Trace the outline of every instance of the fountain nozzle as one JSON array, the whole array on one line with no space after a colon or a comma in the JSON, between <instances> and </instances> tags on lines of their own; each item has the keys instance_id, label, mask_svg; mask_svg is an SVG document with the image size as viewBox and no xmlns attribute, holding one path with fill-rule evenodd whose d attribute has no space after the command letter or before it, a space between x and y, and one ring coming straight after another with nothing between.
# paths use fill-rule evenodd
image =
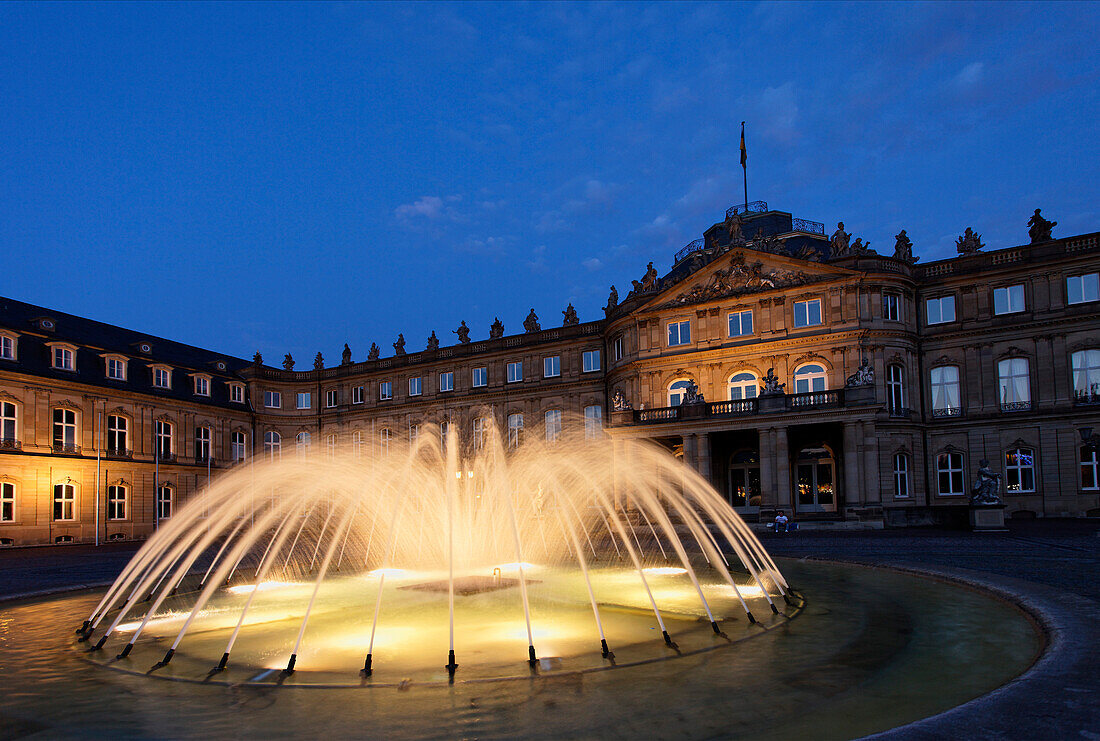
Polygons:
<instances>
[{"instance_id":1,"label":"fountain nozzle","mask_svg":"<svg viewBox=\"0 0 1100 741\"><path fill-rule=\"evenodd\" d=\"M528 662L532 667L537 663L537 659L535 649L532 644L529 647L529 658Z\"/></svg>"},{"instance_id":2,"label":"fountain nozzle","mask_svg":"<svg viewBox=\"0 0 1100 741\"><path fill-rule=\"evenodd\" d=\"M365 660L364 666L360 673L363 677L368 677L372 675L372 654L367 654Z\"/></svg>"},{"instance_id":3,"label":"fountain nozzle","mask_svg":"<svg viewBox=\"0 0 1100 741\"><path fill-rule=\"evenodd\" d=\"M454 650L449 650L448 663L445 668L448 670L449 675L453 678L458 665L456 662L456 659Z\"/></svg>"},{"instance_id":4,"label":"fountain nozzle","mask_svg":"<svg viewBox=\"0 0 1100 741\"><path fill-rule=\"evenodd\" d=\"M751 612L747 612L747 617L750 623L752 624L756 624L757 622L755 618Z\"/></svg>"},{"instance_id":5,"label":"fountain nozzle","mask_svg":"<svg viewBox=\"0 0 1100 741\"><path fill-rule=\"evenodd\" d=\"M784 592L783 597L784 601L787 606L791 605L791 601L789 595L785 593Z\"/></svg>"},{"instance_id":6,"label":"fountain nozzle","mask_svg":"<svg viewBox=\"0 0 1100 741\"><path fill-rule=\"evenodd\" d=\"M770 605L771 609L774 614L779 614L779 612L777 608L774 603L770 603Z\"/></svg>"},{"instance_id":7,"label":"fountain nozzle","mask_svg":"<svg viewBox=\"0 0 1100 741\"><path fill-rule=\"evenodd\" d=\"M122 651L117 655L116 659L122 659L127 657L130 653L133 647L134 643L127 643L124 647Z\"/></svg>"},{"instance_id":8,"label":"fountain nozzle","mask_svg":"<svg viewBox=\"0 0 1100 741\"><path fill-rule=\"evenodd\" d=\"M161 660L160 665L163 666L167 665L171 660L175 652L175 648L170 648L166 653L163 659Z\"/></svg>"},{"instance_id":9,"label":"fountain nozzle","mask_svg":"<svg viewBox=\"0 0 1100 741\"><path fill-rule=\"evenodd\" d=\"M76 634L81 634L86 633L91 623L91 620L85 620L80 628L75 631Z\"/></svg>"},{"instance_id":10,"label":"fountain nozzle","mask_svg":"<svg viewBox=\"0 0 1100 741\"><path fill-rule=\"evenodd\" d=\"M93 651L102 649L109 635L105 634L94 646L92 649Z\"/></svg>"},{"instance_id":11,"label":"fountain nozzle","mask_svg":"<svg viewBox=\"0 0 1100 741\"><path fill-rule=\"evenodd\" d=\"M225 652L215 670L215 671L219 672L225 670L228 662L229 657L229 653Z\"/></svg>"},{"instance_id":12,"label":"fountain nozzle","mask_svg":"<svg viewBox=\"0 0 1100 741\"><path fill-rule=\"evenodd\" d=\"M606 639L601 639L602 657L606 659L613 659L614 655L609 649Z\"/></svg>"},{"instance_id":13,"label":"fountain nozzle","mask_svg":"<svg viewBox=\"0 0 1100 741\"><path fill-rule=\"evenodd\" d=\"M672 639L666 629L663 633L663 637L666 644L673 649L677 649L678 647L675 642L674 643Z\"/></svg>"},{"instance_id":14,"label":"fountain nozzle","mask_svg":"<svg viewBox=\"0 0 1100 741\"><path fill-rule=\"evenodd\" d=\"M295 671L294 667L295 667L297 655L296 654L292 654L286 668L283 672L284 675L292 675Z\"/></svg>"}]
</instances>

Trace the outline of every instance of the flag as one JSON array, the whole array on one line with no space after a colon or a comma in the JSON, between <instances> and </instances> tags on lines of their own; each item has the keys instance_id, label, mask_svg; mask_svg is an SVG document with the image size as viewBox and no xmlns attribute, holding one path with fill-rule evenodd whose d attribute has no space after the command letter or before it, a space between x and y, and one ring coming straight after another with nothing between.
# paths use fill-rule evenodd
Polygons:
<instances>
[{"instance_id":1,"label":"flag","mask_svg":"<svg viewBox=\"0 0 1100 741\"><path fill-rule=\"evenodd\" d=\"M742 122L741 138L740 145L740 161L743 168L746 168L747 158L747 151L745 141L745 135L744 130L745 122Z\"/></svg>"}]
</instances>

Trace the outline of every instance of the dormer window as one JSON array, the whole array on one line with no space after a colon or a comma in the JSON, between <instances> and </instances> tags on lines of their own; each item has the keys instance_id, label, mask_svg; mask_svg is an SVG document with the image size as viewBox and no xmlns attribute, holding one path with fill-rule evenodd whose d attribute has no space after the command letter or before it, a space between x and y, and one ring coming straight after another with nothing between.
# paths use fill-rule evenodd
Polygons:
<instances>
[{"instance_id":1,"label":"dormer window","mask_svg":"<svg viewBox=\"0 0 1100 741\"><path fill-rule=\"evenodd\" d=\"M17 340L15 335L4 332L0 332L0 360L7 360L12 361L16 360L16 348Z\"/></svg>"},{"instance_id":2,"label":"dormer window","mask_svg":"<svg viewBox=\"0 0 1100 741\"><path fill-rule=\"evenodd\" d=\"M51 367L55 369L67 371L75 371L75 360L76 348L72 345L53 343L47 343L51 350Z\"/></svg>"},{"instance_id":3,"label":"dormer window","mask_svg":"<svg viewBox=\"0 0 1100 741\"><path fill-rule=\"evenodd\" d=\"M111 380L123 381L127 381L127 358L117 355L104 355L106 377Z\"/></svg>"},{"instance_id":4,"label":"dormer window","mask_svg":"<svg viewBox=\"0 0 1100 741\"><path fill-rule=\"evenodd\" d=\"M154 388L165 389L171 389L171 369L167 366L152 366L152 380Z\"/></svg>"},{"instance_id":5,"label":"dormer window","mask_svg":"<svg viewBox=\"0 0 1100 741\"><path fill-rule=\"evenodd\" d=\"M210 395L210 377L202 375L193 375L194 385L194 391L195 395L209 397Z\"/></svg>"},{"instance_id":6,"label":"dormer window","mask_svg":"<svg viewBox=\"0 0 1100 741\"><path fill-rule=\"evenodd\" d=\"M231 383L229 386L229 401L235 403L244 403L244 389L243 385L236 383Z\"/></svg>"}]
</instances>

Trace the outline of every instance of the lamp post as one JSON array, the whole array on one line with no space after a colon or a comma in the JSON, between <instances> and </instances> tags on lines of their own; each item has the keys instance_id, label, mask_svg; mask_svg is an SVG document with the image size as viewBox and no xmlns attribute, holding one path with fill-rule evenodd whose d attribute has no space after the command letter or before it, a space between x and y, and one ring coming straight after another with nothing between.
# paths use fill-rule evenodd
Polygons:
<instances>
[{"instance_id":1,"label":"lamp post","mask_svg":"<svg viewBox=\"0 0 1100 741\"><path fill-rule=\"evenodd\" d=\"M1080 428L1079 432L1083 445L1091 450L1095 451L1100 448L1100 435L1093 434L1093 428L1089 426Z\"/></svg>"}]
</instances>

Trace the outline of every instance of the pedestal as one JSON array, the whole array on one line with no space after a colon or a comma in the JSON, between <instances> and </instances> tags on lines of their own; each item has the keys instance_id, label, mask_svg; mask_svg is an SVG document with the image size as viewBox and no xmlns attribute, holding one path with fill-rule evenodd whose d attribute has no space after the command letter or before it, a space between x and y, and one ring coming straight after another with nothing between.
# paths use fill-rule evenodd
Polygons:
<instances>
[{"instance_id":1,"label":"pedestal","mask_svg":"<svg viewBox=\"0 0 1100 741\"><path fill-rule=\"evenodd\" d=\"M1004 511L1007 505L1001 504L990 504L988 505L970 505L969 511L971 528L973 532L1006 532Z\"/></svg>"}]
</instances>

